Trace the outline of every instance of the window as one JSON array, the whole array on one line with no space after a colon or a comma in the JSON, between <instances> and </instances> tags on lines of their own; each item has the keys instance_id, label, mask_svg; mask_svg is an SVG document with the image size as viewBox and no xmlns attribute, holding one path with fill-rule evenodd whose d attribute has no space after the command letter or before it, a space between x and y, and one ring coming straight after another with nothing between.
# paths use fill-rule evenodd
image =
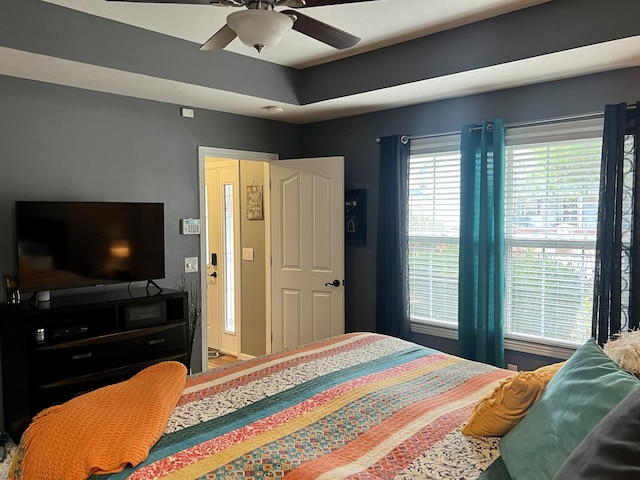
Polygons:
<instances>
[{"instance_id":1,"label":"window","mask_svg":"<svg viewBox=\"0 0 640 480\"><path fill-rule=\"evenodd\" d=\"M460 159L458 135L438 138L426 143L422 143L420 149L413 145L409 162L409 204L408 209L410 318L420 321L441 322L457 324L458 256L459 245Z\"/></svg>"},{"instance_id":2,"label":"window","mask_svg":"<svg viewBox=\"0 0 640 480\"><path fill-rule=\"evenodd\" d=\"M591 325L601 148L602 122L583 121L557 125L520 128L507 133L505 171L505 332L512 335L548 339L552 341L582 343L591 336Z\"/></svg>"},{"instance_id":3,"label":"window","mask_svg":"<svg viewBox=\"0 0 640 480\"><path fill-rule=\"evenodd\" d=\"M235 230L234 226L235 220L234 216L233 191L233 184L223 183L223 228L225 259L224 292L225 292L224 313L224 333L234 334L236 329L236 321L235 270Z\"/></svg>"},{"instance_id":4,"label":"window","mask_svg":"<svg viewBox=\"0 0 640 480\"><path fill-rule=\"evenodd\" d=\"M505 160L505 334L508 339L557 345L581 343L591 336L591 324L602 127L602 121L587 120L507 130ZM459 213L459 178L460 170L459 135L412 140L409 179L409 262L410 314L412 321L457 328L457 300Z\"/></svg>"}]
</instances>

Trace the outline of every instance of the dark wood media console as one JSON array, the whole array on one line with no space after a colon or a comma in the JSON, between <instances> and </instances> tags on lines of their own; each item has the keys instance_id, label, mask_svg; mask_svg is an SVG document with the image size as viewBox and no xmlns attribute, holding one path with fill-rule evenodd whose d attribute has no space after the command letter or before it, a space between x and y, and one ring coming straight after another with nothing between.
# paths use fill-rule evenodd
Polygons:
<instances>
[{"instance_id":1,"label":"dark wood media console","mask_svg":"<svg viewBox=\"0 0 640 480\"><path fill-rule=\"evenodd\" d=\"M188 367L189 349L187 292L167 290L157 293L142 288L129 290L115 290L92 294L55 297L37 307L29 303L15 306L4 304L0 305L0 336L4 417L5 429L17 442L35 414L46 407L64 402L73 397L99 387L126 379L150 365L167 360L180 361Z\"/></svg>"}]
</instances>

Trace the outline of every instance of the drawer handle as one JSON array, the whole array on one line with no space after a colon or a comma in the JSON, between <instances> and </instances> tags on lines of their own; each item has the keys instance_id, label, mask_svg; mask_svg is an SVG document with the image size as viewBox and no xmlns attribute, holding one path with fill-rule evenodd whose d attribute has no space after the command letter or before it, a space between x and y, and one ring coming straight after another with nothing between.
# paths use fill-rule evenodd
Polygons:
<instances>
[{"instance_id":1,"label":"drawer handle","mask_svg":"<svg viewBox=\"0 0 640 480\"><path fill-rule=\"evenodd\" d=\"M86 353L74 355L70 358L73 360L79 360L89 358L91 358L92 354L93 353L90 352Z\"/></svg>"},{"instance_id":2,"label":"drawer handle","mask_svg":"<svg viewBox=\"0 0 640 480\"><path fill-rule=\"evenodd\" d=\"M147 341L147 345L150 346L163 343L165 342L165 339L163 338L157 338L159 339L155 339Z\"/></svg>"}]
</instances>

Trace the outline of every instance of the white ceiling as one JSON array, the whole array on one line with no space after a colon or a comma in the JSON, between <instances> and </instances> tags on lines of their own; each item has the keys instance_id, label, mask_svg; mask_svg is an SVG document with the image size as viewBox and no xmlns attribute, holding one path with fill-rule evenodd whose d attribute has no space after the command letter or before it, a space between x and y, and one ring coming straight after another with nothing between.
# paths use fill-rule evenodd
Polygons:
<instances>
[{"instance_id":1,"label":"white ceiling","mask_svg":"<svg viewBox=\"0 0 640 480\"><path fill-rule=\"evenodd\" d=\"M640 35L449 75L305 105L275 104L284 107L284 112L274 118L265 108L274 103L259 96L252 96L174 81L7 48L0 46L0 74L194 107L297 123L307 123L443 99L640 65ZM287 33L280 44L259 54L236 39L227 47L229 51L286 66L302 69L390 45L548 1L544 0L378 0L364 3L305 8L302 13L361 37L363 41L351 49L339 51L293 31ZM202 5L182 5L108 2L104 0L44 0L50 3L194 42L195 50L225 23L226 16L237 8ZM207 61L206 51L202 61Z\"/></svg>"}]
</instances>

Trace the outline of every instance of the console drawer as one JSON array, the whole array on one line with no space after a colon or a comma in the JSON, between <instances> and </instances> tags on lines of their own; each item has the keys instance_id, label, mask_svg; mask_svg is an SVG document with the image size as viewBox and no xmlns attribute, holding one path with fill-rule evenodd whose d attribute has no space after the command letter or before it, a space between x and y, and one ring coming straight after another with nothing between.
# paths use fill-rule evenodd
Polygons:
<instances>
[{"instance_id":1,"label":"console drawer","mask_svg":"<svg viewBox=\"0 0 640 480\"><path fill-rule=\"evenodd\" d=\"M172 361L185 362L184 355L176 354L132 364L96 373L89 374L54 382L38 385L35 388L32 407L35 411L39 411L53 404L59 404L77 396L107 385L126 380L145 368L162 361Z\"/></svg>"},{"instance_id":2,"label":"console drawer","mask_svg":"<svg viewBox=\"0 0 640 480\"><path fill-rule=\"evenodd\" d=\"M66 379L108 370L134 363L185 352L187 345L187 334L184 322L179 322L123 332L51 345L36 347L33 368L36 386Z\"/></svg>"}]
</instances>

